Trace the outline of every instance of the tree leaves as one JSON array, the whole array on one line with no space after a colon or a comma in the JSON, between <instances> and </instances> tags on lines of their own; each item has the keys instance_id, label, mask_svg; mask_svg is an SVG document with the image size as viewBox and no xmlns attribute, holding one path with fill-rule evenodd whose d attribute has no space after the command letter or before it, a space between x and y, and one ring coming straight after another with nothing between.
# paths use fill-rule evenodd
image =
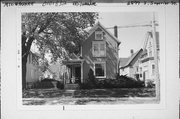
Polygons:
<instances>
[{"instance_id":1,"label":"tree leaves","mask_svg":"<svg viewBox=\"0 0 180 119\"><path fill-rule=\"evenodd\" d=\"M98 17L98 13L88 12L60 12L58 13L23 13L22 16L22 44L23 50L25 50L22 55L30 50L29 48L32 44L33 40L37 40L36 44L39 49L39 51L43 54L45 50L50 50L53 55L53 59L57 59L58 57L62 57L64 50L61 49L65 49L67 53L73 53L78 54L80 51L80 46L82 41L87 37L87 33L85 29L86 28L92 26L95 22L95 21Z\"/></svg>"}]
</instances>

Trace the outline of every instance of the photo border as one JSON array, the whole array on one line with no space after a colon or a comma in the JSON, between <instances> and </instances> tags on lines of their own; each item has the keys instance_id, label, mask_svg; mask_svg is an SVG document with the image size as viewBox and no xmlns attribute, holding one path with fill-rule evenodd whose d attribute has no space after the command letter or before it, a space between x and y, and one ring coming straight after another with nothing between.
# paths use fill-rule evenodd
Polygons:
<instances>
[{"instance_id":1,"label":"photo border","mask_svg":"<svg viewBox=\"0 0 180 119\"><path fill-rule=\"evenodd\" d=\"M165 109L166 107L166 93L165 95L166 89L166 75L165 77L166 71L166 40L162 39L166 39L165 34L165 7L159 6L161 7L147 6L130 6L119 4L114 3L110 5L111 4L103 4L103 3L96 6L90 7L86 6L80 7L68 6L63 6L60 8L45 7L43 8L37 8L37 6L24 8L17 8L17 39L21 39L21 13L24 12L75 12L73 11L80 12L157 12L158 14L159 27L160 39L160 62L159 66L160 82L160 100L159 104L127 104L107 105L61 105L53 106L55 105L50 106L38 105L32 106L22 105L22 88L21 61L21 41L17 41L17 52L18 50L17 60L18 64L17 65L17 106L19 110L62 110L62 112L65 107L65 110L113 110L111 109L120 110L118 109L125 110L130 110L128 109L134 110L141 109L139 110L143 110ZM165 79L163 80L160 79Z\"/></svg>"}]
</instances>

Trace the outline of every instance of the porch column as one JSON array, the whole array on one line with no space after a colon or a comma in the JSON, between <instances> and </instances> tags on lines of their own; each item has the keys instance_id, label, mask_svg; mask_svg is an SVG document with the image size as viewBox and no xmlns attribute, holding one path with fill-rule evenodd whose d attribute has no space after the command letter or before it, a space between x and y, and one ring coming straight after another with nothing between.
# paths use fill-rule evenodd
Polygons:
<instances>
[{"instance_id":1,"label":"porch column","mask_svg":"<svg viewBox=\"0 0 180 119\"><path fill-rule=\"evenodd\" d=\"M83 83L83 62L81 62L81 83Z\"/></svg>"}]
</instances>

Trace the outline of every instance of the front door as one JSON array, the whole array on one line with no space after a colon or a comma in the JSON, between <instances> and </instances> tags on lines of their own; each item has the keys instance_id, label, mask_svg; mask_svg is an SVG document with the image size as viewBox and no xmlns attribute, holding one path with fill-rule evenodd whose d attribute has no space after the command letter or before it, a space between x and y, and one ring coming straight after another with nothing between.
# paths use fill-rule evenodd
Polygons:
<instances>
[{"instance_id":1,"label":"front door","mask_svg":"<svg viewBox=\"0 0 180 119\"><path fill-rule=\"evenodd\" d=\"M77 67L75 67L75 73L74 71L75 75L75 79L76 79L75 83L80 83L81 79L81 67L79 66Z\"/></svg>"}]
</instances>

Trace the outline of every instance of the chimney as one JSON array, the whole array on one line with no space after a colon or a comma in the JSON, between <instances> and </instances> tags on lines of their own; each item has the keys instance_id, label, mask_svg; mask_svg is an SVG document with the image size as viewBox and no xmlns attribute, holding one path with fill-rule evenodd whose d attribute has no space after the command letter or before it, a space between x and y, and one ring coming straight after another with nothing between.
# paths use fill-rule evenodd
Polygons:
<instances>
[{"instance_id":1,"label":"chimney","mask_svg":"<svg viewBox=\"0 0 180 119\"><path fill-rule=\"evenodd\" d=\"M130 50L131 55L131 57L134 53L133 49Z\"/></svg>"},{"instance_id":2,"label":"chimney","mask_svg":"<svg viewBox=\"0 0 180 119\"><path fill-rule=\"evenodd\" d=\"M117 39L118 37L118 31L117 26L114 26L114 35Z\"/></svg>"}]
</instances>

